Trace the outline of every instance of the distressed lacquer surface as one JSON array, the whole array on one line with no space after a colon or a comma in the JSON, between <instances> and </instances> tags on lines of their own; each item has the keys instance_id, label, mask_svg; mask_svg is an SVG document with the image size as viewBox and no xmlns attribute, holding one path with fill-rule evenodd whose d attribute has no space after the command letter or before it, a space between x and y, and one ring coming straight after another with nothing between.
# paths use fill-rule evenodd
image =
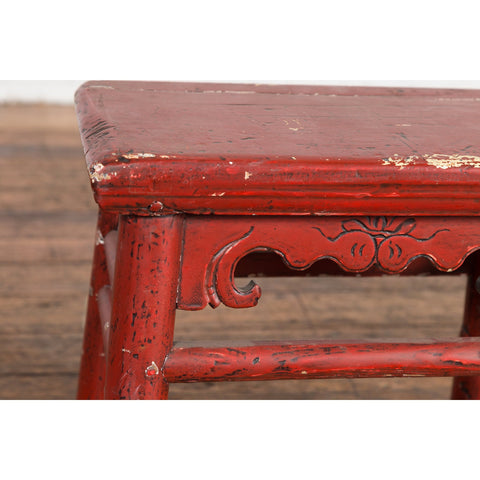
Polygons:
<instances>
[{"instance_id":1,"label":"distressed lacquer surface","mask_svg":"<svg viewBox=\"0 0 480 480\"><path fill-rule=\"evenodd\" d=\"M304 378L399 376L457 376L453 398L478 398L479 348L478 265L465 259L480 248L480 91L433 90L133 82L89 82L77 91L76 105L91 184L103 218L120 218L118 233L102 231L103 247L97 244L80 385L79 398L167 398L169 382ZM439 271L445 273L467 272L470 276L462 335L473 338L374 343L363 340L340 343L306 341L217 346L173 345L175 309L199 310L206 306L253 307L260 300L260 287L253 282L241 289L234 283L238 262L252 254L279 254L288 270L303 272L325 261L334 261L341 270L354 274L394 274Z\"/></svg>"},{"instance_id":2,"label":"distressed lacquer surface","mask_svg":"<svg viewBox=\"0 0 480 480\"><path fill-rule=\"evenodd\" d=\"M247 345L213 346L176 346L169 355L165 367L165 375L170 382L219 381L248 381L290 379L364 378L385 377L432 376L451 376L457 374L465 375L469 379L480 374L480 358L478 354L480 343L478 337L451 341L415 341L403 342L398 340L394 342L316 342L264 343L258 342Z\"/></svg>"},{"instance_id":3,"label":"distressed lacquer surface","mask_svg":"<svg viewBox=\"0 0 480 480\"><path fill-rule=\"evenodd\" d=\"M182 212L200 214L327 214L450 215L478 214L480 168L480 93L476 91L225 85L117 82L109 83L96 82L84 85L77 93L76 102L90 176L97 200L104 209L136 213Z\"/></svg>"},{"instance_id":4,"label":"distressed lacquer surface","mask_svg":"<svg viewBox=\"0 0 480 480\"><path fill-rule=\"evenodd\" d=\"M104 237L116 229L118 224L118 218L114 215L110 215L100 212L97 224L97 229L95 241L91 280L88 302L87 319L85 327L82 359L79 378L78 399L94 399L103 398L104 394L105 371L106 367L105 362L106 342L109 326L108 321L102 321L101 314L101 309L98 303L98 297L101 291L111 284L106 259L104 244Z\"/></svg>"},{"instance_id":5,"label":"distressed lacquer surface","mask_svg":"<svg viewBox=\"0 0 480 480\"><path fill-rule=\"evenodd\" d=\"M259 286L252 282L245 288L237 288L234 278L236 266L242 258L254 252L274 252L281 256L287 266L296 270L305 270L321 259L333 259L344 271L362 273L373 268L383 273L394 274L402 273L412 262L420 257L428 258L435 268L444 272L453 272L461 266L468 255L480 248L480 218L452 217L446 218L424 217L232 217L191 217L186 221L182 269L182 279L177 302L179 308L190 310L202 309L208 304L215 307L222 303L233 308L254 307L257 303L261 294Z\"/></svg>"},{"instance_id":6,"label":"distressed lacquer surface","mask_svg":"<svg viewBox=\"0 0 480 480\"><path fill-rule=\"evenodd\" d=\"M143 217L122 217L120 221L118 249L116 255L111 321L106 364L105 399L134 399L165 398L168 394L168 384L165 380L162 367L172 346L175 314L175 301L179 275L180 245L183 223L180 217L147 218Z\"/></svg>"},{"instance_id":7,"label":"distressed lacquer surface","mask_svg":"<svg viewBox=\"0 0 480 480\"><path fill-rule=\"evenodd\" d=\"M461 330L461 337L476 337L480 336L480 264L476 262L469 276L468 281L466 295L464 318L463 324ZM455 399L480 399L480 376L474 377L459 377L455 379L453 387L452 396Z\"/></svg>"}]
</instances>

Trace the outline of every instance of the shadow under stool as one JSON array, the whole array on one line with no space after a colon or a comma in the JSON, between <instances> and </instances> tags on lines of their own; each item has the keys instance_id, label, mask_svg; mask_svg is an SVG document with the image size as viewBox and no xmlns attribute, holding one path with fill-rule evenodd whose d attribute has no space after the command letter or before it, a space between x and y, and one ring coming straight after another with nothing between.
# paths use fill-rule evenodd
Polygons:
<instances>
[{"instance_id":1,"label":"shadow under stool","mask_svg":"<svg viewBox=\"0 0 480 480\"><path fill-rule=\"evenodd\" d=\"M167 399L169 383L263 380L425 376L454 376L453 399L480 399L480 264L475 253L480 247L480 92L465 90L412 89L143 82L87 82L76 92L76 108L90 177L99 213L78 394L79 399ZM254 281L241 289L234 281L237 274L281 275L286 271L370 275L469 274L464 322L459 338L369 341L361 339L337 342L316 340L199 344L173 343L176 309L198 310L223 304L232 308L255 307L262 293ZM274 252L284 263L268 263ZM336 267L321 271L326 259Z\"/></svg>"}]
</instances>

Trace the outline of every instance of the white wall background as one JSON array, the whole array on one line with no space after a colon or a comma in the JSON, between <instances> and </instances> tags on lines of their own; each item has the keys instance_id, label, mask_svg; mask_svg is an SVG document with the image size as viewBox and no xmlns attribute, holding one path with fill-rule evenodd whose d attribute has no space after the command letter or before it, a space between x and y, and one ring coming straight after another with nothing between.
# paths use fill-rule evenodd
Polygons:
<instances>
[{"instance_id":1,"label":"white wall background","mask_svg":"<svg viewBox=\"0 0 480 480\"><path fill-rule=\"evenodd\" d=\"M0 102L42 102L68 104L72 104L74 91L84 82L73 80L0 80Z\"/></svg>"},{"instance_id":2,"label":"white wall background","mask_svg":"<svg viewBox=\"0 0 480 480\"><path fill-rule=\"evenodd\" d=\"M75 90L84 82L81 80L0 80L0 102L44 102L49 103L72 104ZM242 82L253 83L282 83L343 85L376 86L421 87L462 88L476 88L480 89L480 80L471 80L467 81L457 80L340 80L306 80L302 81L298 80L242 80ZM229 80L232 82L238 82L235 80Z\"/></svg>"}]
</instances>

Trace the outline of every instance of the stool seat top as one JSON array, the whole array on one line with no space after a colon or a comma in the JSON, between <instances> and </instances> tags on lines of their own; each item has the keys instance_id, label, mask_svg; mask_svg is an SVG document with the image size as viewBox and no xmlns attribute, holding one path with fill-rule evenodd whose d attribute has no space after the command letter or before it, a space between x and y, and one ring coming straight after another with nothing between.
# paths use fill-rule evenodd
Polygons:
<instances>
[{"instance_id":1,"label":"stool seat top","mask_svg":"<svg viewBox=\"0 0 480 480\"><path fill-rule=\"evenodd\" d=\"M356 87L291 86L146 82L87 82L76 92L75 103L90 176L96 200L103 209L124 213L160 215L174 213L239 215L480 215L480 91Z\"/></svg>"}]
</instances>

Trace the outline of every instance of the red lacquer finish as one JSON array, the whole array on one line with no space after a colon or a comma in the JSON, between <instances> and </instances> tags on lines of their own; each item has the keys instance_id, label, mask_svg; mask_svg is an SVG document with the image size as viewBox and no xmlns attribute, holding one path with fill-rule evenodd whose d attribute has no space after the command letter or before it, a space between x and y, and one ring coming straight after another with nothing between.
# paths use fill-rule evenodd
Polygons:
<instances>
[{"instance_id":1,"label":"red lacquer finish","mask_svg":"<svg viewBox=\"0 0 480 480\"><path fill-rule=\"evenodd\" d=\"M257 304L261 293L259 288L252 281L248 288L238 289L234 282L235 267L241 259L252 252L276 252L291 269L305 270L319 260L328 259L335 261L344 271L360 273L374 268L384 273L398 274L407 269L410 264L420 257L426 257L440 271L453 272L462 265L466 257L480 247L480 218L450 217L283 217L204 217L187 217L185 231L182 276L178 299L178 307L187 310L198 310L210 305L216 307L222 303L233 308L253 307Z\"/></svg>"},{"instance_id":2,"label":"red lacquer finish","mask_svg":"<svg viewBox=\"0 0 480 480\"><path fill-rule=\"evenodd\" d=\"M435 215L477 215L480 196L480 112L477 91L429 90L269 86L110 82L90 82L77 91L76 101L90 176L98 203L104 209L125 213L158 213L159 205L163 211L198 214L313 215Z\"/></svg>"},{"instance_id":3,"label":"red lacquer finish","mask_svg":"<svg viewBox=\"0 0 480 480\"><path fill-rule=\"evenodd\" d=\"M480 263L477 256L473 270L469 276L467 287L464 320L461 331L461 337L473 337L480 336ZM460 377L455 379L453 387L452 396L453 399L480 399L480 376L474 377Z\"/></svg>"},{"instance_id":4,"label":"red lacquer finish","mask_svg":"<svg viewBox=\"0 0 480 480\"><path fill-rule=\"evenodd\" d=\"M183 218L176 216L158 218L142 217L122 217L120 221L119 238L116 260L109 348L107 356L107 369L105 395L107 399L160 399L168 396L168 384L163 377L163 365L172 345L175 314L175 303L178 284Z\"/></svg>"},{"instance_id":5,"label":"red lacquer finish","mask_svg":"<svg viewBox=\"0 0 480 480\"><path fill-rule=\"evenodd\" d=\"M169 382L394 376L456 376L453 398L480 398L479 375L478 268L476 251L480 249L480 92L464 90L398 89L140 82L89 82L77 91L76 105L92 188L101 211L93 271L78 398L167 398ZM222 304L235 308L255 307L261 296L260 287L253 282L241 289L234 282L237 266L240 273L344 273L352 275L441 273L470 275L463 332L463 339L372 343L367 341L324 343L314 341L220 346L172 347L176 309L196 310ZM282 259L283 267L266 265L273 254Z\"/></svg>"},{"instance_id":6,"label":"red lacquer finish","mask_svg":"<svg viewBox=\"0 0 480 480\"><path fill-rule=\"evenodd\" d=\"M451 341L381 342L299 342L282 344L266 343L220 347L209 346L199 347L184 347L176 346L169 355L165 367L165 375L169 382L174 383L203 381L207 382L229 381L299 379L356 378L427 376L480 375L480 338L469 338Z\"/></svg>"},{"instance_id":7,"label":"red lacquer finish","mask_svg":"<svg viewBox=\"0 0 480 480\"><path fill-rule=\"evenodd\" d=\"M83 351L79 378L78 399L101 399L104 395L103 391L105 375L104 330L100 316L97 300L100 291L109 283L107 266L105 258L104 237L111 231L117 228L118 216L101 212L98 217L90 288L87 311L87 317L84 334Z\"/></svg>"}]
</instances>

